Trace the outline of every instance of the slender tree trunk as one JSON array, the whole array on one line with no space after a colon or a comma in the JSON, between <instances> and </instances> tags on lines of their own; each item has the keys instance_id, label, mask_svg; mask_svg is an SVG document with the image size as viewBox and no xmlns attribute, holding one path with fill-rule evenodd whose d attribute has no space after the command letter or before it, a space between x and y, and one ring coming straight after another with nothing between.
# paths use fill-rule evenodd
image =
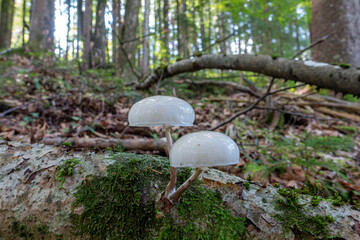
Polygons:
<instances>
[{"instance_id":1,"label":"slender tree trunk","mask_svg":"<svg viewBox=\"0 0 360 240\"><path fill-rule=\"evenodd\" d=\"M181 32L180 27L181 23L180 18L180 5L179 0L176 0L176 17L177 33L177 48L178 54L176 55L180 57L182 56L181 39Z\"/></svg>"},{"instance_id":2,"label":"slender tree trunk","mask_svg":"<svg viewBox=\"0 0 360 240\"><path fill-rule=\"evenodd\" d=\"M66 37L67 39L66 44L65 59L68 60L69 46L70 36L68 35L70 35L71 19L71 2L70 0L66 0L67 8L68 19L67 26L67 33Z\"/></svg>"},{"instance_id":3,"label":"slender tree trunk","mask_svg":"<svg viewBox=\"0 0 360 240\"><path fill-rule=\"evenodd\" d=\"M311 41L313 42L327 35L332 35L327 40L313 47L313 59L317 61L326 62L345 62L350 64L355 67L360 66L360 1L358 0L312 0L312 21L310 25Z\"/></svg>"},{"instance_id":4,"label":"slender tree trunk","mask_svg":"<svg viewBox=\"0 0 360 240\"><path fill-rule=\"evenodd\" d=\"M219 22L218 20L219 26L219 36L218 40L221 40L220 45L220 50L221 54L227 54L227 50L226 41L222 40L226 38L227 34L227 26L225 16L226 15L222 12L218 14L218 16Z\"/></svg>"},{"instance_id":5,"label":"slender tree trunk","mask_svg":"<svg viewBox=\"0 0 360 240\"><path fill-rule=\"evenodd\" d=\"M80 49L80 42L83 41L83 36L84 18L84 13L82 9L83 5L83 0L77 0L77 16L78 14L77 23L77 51L76 55L77 59L79 59Z\"/></svg>"},{"instance_id":6,"label":"slender tree trunk","mask_svg":"<svg viewBox=\"0 0 360 240\"><path fill-rule=\"evenodd\" d=\"M169 60L170 53L169 50L169 0L164 0L163 15L164 13L164 21L163 34L164 38L163 38L165 50L166 51L165 56L162 60L165 62L168 62Z\"/></svg>"},{"instance_id":7,"label":"slender tree trunk","mask_svg":"<svg viewBox=\"0 0 360 240\"><path fill-rule=\"evenodd\" d=\"M149 37L147 36L149 33L149 28L150 4L150 0L145 0L144 13L144 17L143 34L144 38L143 39L143 46L141 70L142 76L144 76L148 75L150 71L149 66Z\"/></svg>"},{"instance_id":8,"label":"slender tree trunk","mask_svg":"<svg viewBox=\"0 0 360 240\"><path fill-rule=\"evenodd\" d=\"M201 48L203 52L206 46L206 41L205 28L204 11L203 13L204 9L204 0L200 0L200 27L201 43Z\"/></svg>"},{"instance_id":9,"label":"slender tree trunk","mask_svg":"<svg viewBox=\"0 0 360 240\"><path fill-rule=\"evenodd\" d=\"M9 48L11 44L12 28L13 24L14 8L14 0L2 0L1 5L0 29L0 49L5 48Z\"/></svg>"},{"instance_id":10,"label":"slender tree trunk","mask_svg":"<svg viewBox=\"0 0 360 240\"><path fill-rule=\"evenodd\" d=\"M26 20L26 5L27 1L25 0L23 0L22 11L22 47L25 47L25 36Z\"/></svg>"},{"instance_id":11,"label":"slender tree trunk","mask_svg":"<svg viewBox=\"0 0 360 240\"><path fill-rule=\"evenodd\" d=\"M112 28L112 60L115 67L115 73L117 78L120 77L119 66L118 46L118 40L119 30L118 25L120 25L120 13L121 1L119 0L113 0L113 9L112 13L113 17Z\"/></svg>"},{"instance_id":12,"label":"slender tree trunk","mask_svg":"<svg viewBox=\"0 0 360 240\"><path fill-rule=\"evenodd\" d=\"M183 57L185 58L189 58L190 55L189 50L189 44L188 29L188 25L186 13L187 10L186 5L186 0L182 0L181 5L182 5L181 14L181 23L180 28L182 33L181 36L183 52Z\"/></svg>"},{"instance_id":13,"label":"slender tree trunk","mask_svg":"<svg viewBox=\"0 0 360 240\"><path fill-rule=\"evenodd\" d=\"M197 23L196 18L196 7L195 9L196 1L194 0L192 2L192 13L193 29L192 36L194 48L194 52L199 52L197 40L198 39L197 32L196 21Z\"/></svg>"},{"instance_id":14,"label":"slender tree trunk","mask_svg":"<svg viewBox=\"0 0 360 240\"><path fill-rule=\"evenodd\" d=\"M82 70L84 71L88 69L90 65L91 60L90 62L91 57L90 53L91 48L90 43L91 45L90 39L91 41L91 33L92 25L91 27L92 15L91 8L92 4L92 0L86 0L85 3L85 9L83 23L83 37L84 41L83 52L83 57L82 55L83 61Z\"/></svg>"},{"instance_id":15,"label":"slender tree trunk","mask_svg":"<svg viewBox=\"0 0 360 240\"><path fill-rule=\"evenodd\" d=\"M212 4L210 0L209 0L208 5L209 3L208 12L208 19L209 23L208 28L208 45L209 43L208 53L211 54L212 52L211 44L212 26L212 21L211 4Z\"/></svg>"},{"instance_id":16,"label":"slender tree trunk","mask_svg":"<svg viewBox=\"0 0 360 240\"><path fill-rule=\"evenodd\" d=\"M125 8L125 13L124 24L122 24L120 35L120 40L122 45L122 49L120 49L120 66L124 67L127 63L128 59L133 63L135 63L135 58L137 46L138 41L133 39L136 39L138 30L138 17L140 6L141 0L127 0ZM123 54L126 52L126 55Z\"/></svg>"},{"instance_id":17,"label":"slender tree trunk","mask_svg":"<svg viewBox=\"0 0 360 240\"><path fill-rule=\"evenodd\" d=\"M91 51L92 53L92 67L94 67L105 64L106 61L105 56L106 35L105 22L105 16L106 0L97 0L96 16L95 33L93 37L94 45Z\"/></svg>"}]
</instances>

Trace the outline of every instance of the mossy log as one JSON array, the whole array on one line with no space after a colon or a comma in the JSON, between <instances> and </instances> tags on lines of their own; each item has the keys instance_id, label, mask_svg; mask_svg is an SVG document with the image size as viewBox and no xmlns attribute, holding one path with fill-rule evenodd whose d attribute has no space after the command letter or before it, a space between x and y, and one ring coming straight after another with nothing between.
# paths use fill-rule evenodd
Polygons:
<instances>
[{"instance_id":1,"label":"mossy log","mask_svg":"<svg viewBox=\"0 0 360 240\"><path fill-rule=\"evenodd\" d=\"M155 83L161 78L168 78L179 74L207 69L234 70L248 71L262 74L278 78L297 81L316 86L320 88L326 88L338 92L353 94L359 97L360 93L360 70L354 69L344 69L338 66L311 63L307 64L303 61L291 60L263 55L239 54L241 55L203 55L199 57L195 57L190 59L185 59L169 65L162 69L158 69L142 81L136 84L136 88L145 89Z\"/></svg>"},{"instance_id":2,"label":"mossy log","mask_svg":"<svg viewBox=\"0 0 360 240\"><path fill-rule=\"evenodd\" d=\"M359 239L360 212L347 205L336 207L329 201L320 201L316 207L310 204L311 196L299 195L298 200L300 208L296 209L293 216L289 216L286 203L282 210L278 203L285 203L284 195L292 193L272 186L246 180L212 169L200 176L201 182L198 182L183 195L176 210L170 214L162 213L157 205L169 177L169 165L167 159L163 157L129 154L125 153L93 152L85 149L79 153L65 148L48 146L41 144L28 144L0 139L0 239L88 239L176 239L186 234L189 239L213 239L238 239L242 238L257 239L301 239L305 236L310 239L334 236L344 239ZM192 171L188 169L179 170L178 180L181 184ZM311 221L323 228L313 228ZM126 234L137 234L134 238ZM133 208L141 209L136 212ZM143 233L147 228L148 234Z\"/></svg>"}]
</instances>

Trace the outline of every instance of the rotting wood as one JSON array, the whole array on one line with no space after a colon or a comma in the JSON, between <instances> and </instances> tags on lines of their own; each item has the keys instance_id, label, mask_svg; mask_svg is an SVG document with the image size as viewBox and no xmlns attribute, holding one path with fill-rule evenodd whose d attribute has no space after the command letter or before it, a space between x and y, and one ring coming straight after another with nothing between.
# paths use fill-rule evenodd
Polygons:
<instances>
[{"instance_id":1,"label":"rotting wood","mask_svg":"<svg viewBox=\"0 0 360 240\"><path fill-rule=\"evenodd\" d=\"M160 139L150 139L146 138L136 139L114 139L92 138L44 138L42 142L47 145L61 146L65 142L69 142L74 147L97 147L101 148L114 147L120 146L128 150L136 150L140 149L146 151L152 151L156 150L160 151L165 152L166 146L166 142Z\"/></svg>"}]
</instances>

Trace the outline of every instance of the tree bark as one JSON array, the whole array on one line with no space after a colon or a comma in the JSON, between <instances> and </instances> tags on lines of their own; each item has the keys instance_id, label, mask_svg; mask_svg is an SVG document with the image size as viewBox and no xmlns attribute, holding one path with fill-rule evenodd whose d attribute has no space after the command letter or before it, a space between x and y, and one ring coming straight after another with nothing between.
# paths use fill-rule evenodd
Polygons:
<instances>
[{"instance_id":1,"label":"tree bark","mask_svg":"<svg viewBox=\"0 0 360 240\"><path fill-rule=\"evenodd\" d=\"M0 28L0 49L5 48L9 48L11 44L12 30L13 23L14 9L14 0L2 0L1 3L1 7Z\"/></svg>"},{"instance_id":2,"label":"tree bark","mask_svg":"<svg viewBox=\"0 0 360 240\"><path fill-rule=\"evenodd\" d=\"M80 208L71 209L77 187L85 183L93 176L103 175L107 168L113 161L107 152L97 151L96 153L89 151L66 151L62 148L58 148L41 144L27 144L14 141L5 141L0 139L0 210L1 214L0 223L0 230L2 239L16 239L15 234L32 234L30 239L57 239L60 235L64 239L80 239L73 235L70 218L71 213L80 214L84 209ZM291 230L284 232L283 223L274 219L274 215L283 213L274 206L280 197L279 190L270 185L266 185L256 182L248 182L241 178L224 173L214 169L210 169L198 177L204 183L204 187L219 192L219 196L226 202L226 207L233 215L245 217L248 223L247 231L251 239L295 239L295 235ZM348 205L334 207L330 201L320 201L318 206L311 206L311 196L301 195L298 200L304 207L303 212L304 216L327 215L334 217L334 222L328 224L329 234L343 239L360 240L357 227L360 222L360 212L353 209ZM74 166L72 176L67 176L61 188L59 188L59 182L56 178L57 166L62 165L65 160L74 158L80 160L81 164ZM159 184L152 184L151 192L160 193ZM14 223L24 226L19 232L15 233ZM39 226L46 226L49 230L45 232L39 231ZM159 181L154 174L153 182ZM27 235L23 239L29 239ZM155 174L162 174L160 171ZM120 209L121 212L127 209ZM247 187L243 186L247 183Z\"/></svg>"},{"instance_id":3,"label":"tree bark","mask_svg":"<svg viewBox=\"0 0 360 240\"><path fill-rule=\"evenodd\" d=\"M70 35L71 19L71 2L70 0L66 0L67 10L68 18L67 27L66 42L65 59L68 60L69 48Z\"/></svg>"},{"instance_id":4,"label":"tree bark","mask_svg":"<svg viewBox=\"0 0 360 240\"><path fill-rule=\"evenodd\" d=\"M178 26L181 30L181 41L183 56L183 58L189 58L190 55L189 50L189 45L188 26L188 22L186 14L187 8L186 4L186 0L182 0L181 3L181 17L180 26Z\"/></svg>"},{"instance_id":5,"label":"tree bark","mask_svg":"<svg viewBox=\"0 0 360 240\"><path fill-rule=\"evenodd\" d=\"M150 0L145 0L144 13L143 33L143 46L142 53L141 72L142 76L146 76L150 73L149 64L149 36L148 38L149 30L149 26L150 6Z\"/></svg>"},{"instance_id":6,"label":"tree bark","mask_svg":"<svg viewBox=\"0 0 360 240\"><path fill-rule=\"evenodd\" d=\"M127 63L127 58L133 63L135 63L135 57L138 41L132 39L136 39L137 34L138 30L138 16L140 8L140 4L141 4L140 0L126 0L124 24L122 26L120 34L120 42L122 50L120 48L120 66L124 67ZM125 50L127 56L123 55Z\"/></svg>"},{"instance_id":7,"label":"tree bark","mask_svg":"<svg viewBox=\"0 0 360 240\"><path fill-rule=\"evenodd\" d=\"M348 69L343 69L337 66L328 65L324 66L314 66L314 63L291 60L280 58L273 59L271 56L242 54L243 55L205 55L191 59L186 59L167 66L164 71L155 71L143 81L136 84L136 88L143 89L147 88L157 81L161 77L166 78L174 76L178 74L189 72L193 72L205 69L237 70L254 72L282 79L298 81L312 85L333 90L337 92L348 93L356 95L360 95L360 70Z\"/></svg>"},{"instance_id":8,"label":"tree bark","mask_svg":"<svg viewBox=\"0 0 360 240\"><path fill-rule=\"evenodd\" d=\"M32 3L31 13L30 28L30 33L28 45L33 50L53 51L54 45L54 5L54 1L44 0L33 0Z\"/></svg>"},{"instance_id":9,"label":"tree bark","mask_svg":"<svg viewBox=\"0 0 360 240\"><path fill-rule=\"evenodd\" d=\"M360 66L360 9L360 0L346 0L341 1L337 0L312 0L312 20L310 25L311 41L313 42L322 37L327 35L331 35L330 38L314 47L312 53L314 61L331 62L345 62L350 64L354 67Z\"/></svg>"},{"instance_id":10,"label":"tree bark","mask_svg":"<svg viewBox=\"0 0 360 240\"><path fill-rule=\"evenodd\" d=\"M164 35L163 39L165 51L165 57L163 57L162 61L164 62L168 62L170 57L169 46L169 32L170 34L169 27L169 0L164 0L163 12L164 18L163 37Z\"/></svg>"},{"instance_id":11,"label":"tree bark","mask_svg":"<svg viewBox=\"0 0 360 240\"><path fill-rule=\"evenodd\" d=\"M92 19L92 13L91 8L92 4L92 0L86 0L85 3L85 9L83 21L83 37L84 41L83 48L83 55L82 57L83 61L82 66L82 70L85 71L89 68L91 61L91 45Z\"/></svg>"},{"instance_id":12,"label":"tree bark","mask_svg":"<svg viewBox=\"0 0 360 240\"><path fill-rule=\"evenodd\" d=\"M105 58L106 34L105 23L105 16L106 0L98 0L97 2L96 15L96 20L94 38L93 36L94 45L91 51L92 51L92 67L96 67L105 64L106 61Z\"/></svg>"}]
</instances>

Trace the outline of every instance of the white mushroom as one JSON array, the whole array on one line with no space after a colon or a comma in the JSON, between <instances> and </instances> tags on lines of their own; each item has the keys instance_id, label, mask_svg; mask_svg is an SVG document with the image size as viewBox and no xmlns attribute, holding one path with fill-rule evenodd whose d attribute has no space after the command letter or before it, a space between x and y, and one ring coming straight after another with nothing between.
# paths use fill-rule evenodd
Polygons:
<instances>
[{"instance_id":1,"label":"white mushroom","mask_svg":"<svg viewBox=\"0 0 360 240\"><path fill-rule=\"evenodd\" d=\"M180 138L172 147L170 153L170 163L171 167L191 167L196 168L195 173L187 180L174 192L170 194L168 198L172 203L176 203L182 194L199 175L203 171L202 167L230 165L238 163L239 157L239 150L237 144L229 137L221 133L208 131L201 131L203 132L190 133Z\"/></svg>"},{"instance_id":2,"label":"white mushroom","mask_svg":"<svg viewBox=\"0 0 360 240\"><path fill-rule=\"evenodd\" d=\"M167 149L169 154L172 143L171 135L170 130L170 126L192 126L195 119L195 114L193 109L190 104L183 100L175 97L169 96L153 96L141 100L133 105L130 110L128 116L129 125L132 126L144 127L157 126L163 126L165 129L165 133L167 141ZM176 168L171 166L170 171L171 178L169 184L166 189L165 196L167 196L170 192L174 190L176 182Z\"/></svg>"}]
</instances>

